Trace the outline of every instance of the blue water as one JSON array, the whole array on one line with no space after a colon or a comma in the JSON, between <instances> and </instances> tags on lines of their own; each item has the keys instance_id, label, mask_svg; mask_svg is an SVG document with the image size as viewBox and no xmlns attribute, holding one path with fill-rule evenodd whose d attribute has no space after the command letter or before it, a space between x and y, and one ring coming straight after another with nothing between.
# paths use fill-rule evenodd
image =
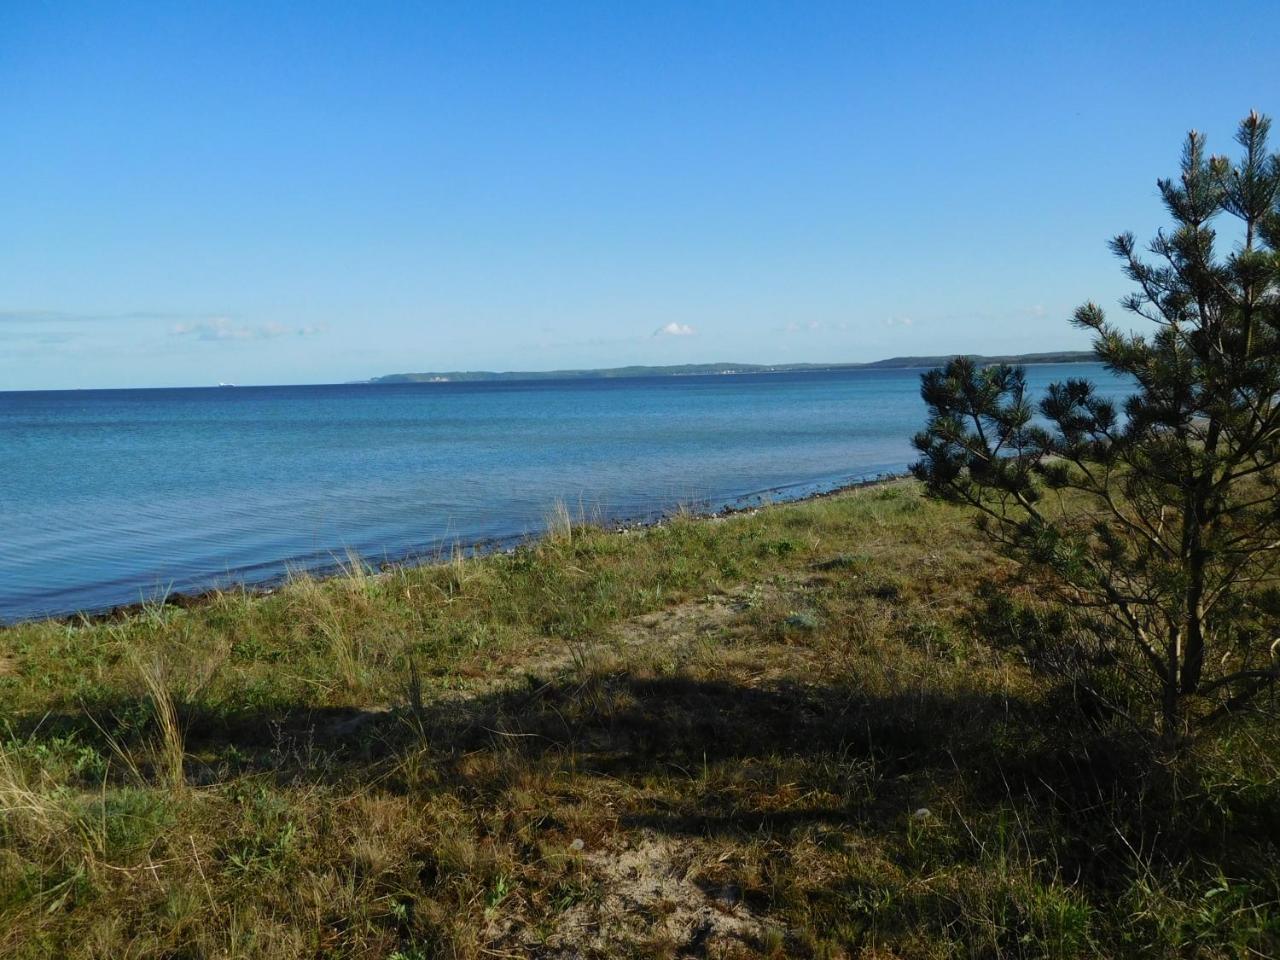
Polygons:
<instances>
[{"instance_id":1,"label":"blue water","mask_svg":"<svg viewBox=\"0 0 1280 960\"><path fill-rule=\"evenodd\" d=\"M652 517L682 504L705 508L802 494L905 468L913 458L909 440L924 422L918 371L866 371L609 380L0 393L0 621L90 610L235 583L277 580L290 569L331 567L352 549L372 561L432 556L456 543L502 542L539 532L557 501L597 519ZM1114 394L1123 386L1099 367L1046 365L1027 368L1033 387L1069 376L1088 376Z\"/></svg>"}]
</instances>

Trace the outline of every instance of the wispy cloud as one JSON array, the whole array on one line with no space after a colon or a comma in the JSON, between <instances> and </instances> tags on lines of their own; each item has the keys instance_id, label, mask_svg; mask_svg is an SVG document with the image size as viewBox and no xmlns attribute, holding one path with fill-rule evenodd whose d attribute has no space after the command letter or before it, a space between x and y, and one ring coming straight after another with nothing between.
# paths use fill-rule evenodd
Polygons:
<instances>
[{"instance_id":1,"label":"wispy cloud","mask_svg":"<svg viewBox=\"0 0 1280 960\"><path fill-rule=\"evenodd\" d=\"M654 331L653 336L693 336L696 332L692 326L675 322L670 322Z\"/></svg>"},{"instance_id":2,"label":"wispy cloud","mask_svg":"<svg viewBox=\"0 0 1280 960\"><path fill-rule=\"evenodd\" d=\"M913 326L914 322L911 317L903 316L896 316L884 319L884 325L891 327L903 327L908 328Z\"/></svg>"},{"instance_id":3,"label":"wispy cloud","mask_svg":"<svg viewBox=\"0 0 1280 960\"><path fill-rule=\"evenodd\" d=\"M173 320L185 316L179 313L159 311L91 312L81 312L41 309L0 309L0 323L17 323L27 325L56 324L94 322L160 320Z\"/></svg>"},{"instance_id":4,"label":"wispy cloud","mask_svg":"<svg viewBox=\"0 0 1280 960\"><path fill-rule=\"evenodd\" d=\"M240 323L228 317L216 317L205 320L181 322L171 326L170 335L204 341L241 341L268 340L294 336L313 336L324 332L326 328L319 324L291 326L274 322L258 325Z\"/></svg>"},{"instance_id":5,"label":"wispy cloud","mask_svg":"<svg viewBox=\"0 0 1280 960\"><path fill-rule=\"evenodd\" d=\"M76 338L74 334L60 331L5 330L0 328L0 342L27 342L41 345L52 346L70 342Z\"/></svg>"},{"instance_id":6,"label":"wispy cloud","mask_svg":"<svg viewBox=\"0 0 1280 960\"><path fill-rule=\"evenodd\" d=\"M793 320L788 322L781 330L787 334L806 333L814 333L833 330L838 331L848 330L849 325L847 321L841 321L834 323L830 323L818 320L811 320L803 322Z\"/></svg>"}]
</instances>

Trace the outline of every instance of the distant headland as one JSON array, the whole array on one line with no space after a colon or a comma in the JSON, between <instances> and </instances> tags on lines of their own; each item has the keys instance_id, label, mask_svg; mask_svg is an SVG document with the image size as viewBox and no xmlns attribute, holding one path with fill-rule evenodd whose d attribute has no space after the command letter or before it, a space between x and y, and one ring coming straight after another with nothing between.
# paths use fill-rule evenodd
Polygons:
<instances>
[{"instance_id":1,"label":"distant headland","mask_svg":"<svg viewBox=\"0 0 1280 960\"><path fill-rule=\"evenodd\" d=\"M541 371L468 371L401 373L372 378L369 383L504 381L564 379L603 379L649 377L756 374L836 371L860 369L900 369L929 368L942 365L957 355L901 356L866 363L838 363L830 364L808 363L773 364L710 363L657 366L633 365L613 368ZM1022 364L1072 363L1093 361L1095 355L1090 351L1061 351L1012 355L974 356L982 364L1001 363Z\"/></svg>"}]
</instances>

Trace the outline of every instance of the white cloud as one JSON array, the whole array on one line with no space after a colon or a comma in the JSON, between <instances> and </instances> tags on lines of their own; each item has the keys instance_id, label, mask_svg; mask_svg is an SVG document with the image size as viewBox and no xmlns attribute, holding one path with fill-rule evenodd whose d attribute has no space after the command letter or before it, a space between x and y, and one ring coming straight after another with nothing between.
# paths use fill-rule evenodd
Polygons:
<instances>
[{"instance_id":1,"label":"white cloud","mask_svg":"<svg viewBox=\"0 0 1280 960\"><path fill-rule=\"evenodd\" d=\"M903 316L891 317L884 320L884 325L891 327L909 327L913 326L913 322L912 318Z\"/></svg>"},{"instance_id":2,"label":"white cloud","mask_svg":"<svg viewBox=\"0 0 1280 960\"><path fill-rule=\"evenodd\" d=\"M693 327L687 324L678 323L673 321L661 327L654 332L653 336L692 336L696 332Z\"/></svg>"},{"instance_id":3,"label":"white cloud","mask_svg":"<svg viewBox=\"0 0 1280 960\"><path fill-rule=\"evenodd\" d=\"M218 317L207 320L175 323L170 329L171 334L175 336L192 337L196 339L209 341L232 340L246 340L254 338L254 330L247 326L235 324L232 320L226 317Z\"/></svg>"},{"instance_id":4,"label":"white cloud","mask_svg":"<svg viewBox=\"0 0 1280 960\"><path fill-rule=\"evenodd\" d=\"M298 327L291 327L274 321L258 326L237 323L226 317L216 317L207 320L177 323L170 328L170 333L175 336L188 337L203 341L235 341L268 340L288 336L311 336L324 332L324 325L309 325Z\"/></svg>"}]
</instances>

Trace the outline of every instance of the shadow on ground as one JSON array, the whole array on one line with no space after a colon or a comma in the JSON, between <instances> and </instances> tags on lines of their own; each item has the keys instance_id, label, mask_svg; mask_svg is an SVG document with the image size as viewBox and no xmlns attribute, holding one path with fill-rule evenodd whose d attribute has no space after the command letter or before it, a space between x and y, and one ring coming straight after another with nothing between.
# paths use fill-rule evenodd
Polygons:
<instances>
[{"instance_id":1,"label":"shadow on ground","mask_svg":"<svg viewBox=\"0 0 1280 960\"><path fill-rule=\"evenodd\" d=\"M1060 708L980 693L945 695L924 690L873 696L848 687L782 682L752 685L716 679L620 672L528 679L527 685L477 696L425 701L407 693L402 704L382 709L294 707L231 710L200 702L179 704L192 782L203 786L245 774L273 776L281 783L377 783L382 790L401 789L394 762L407 751L426 748L445 780L482 790L500 789L476 773L475 757L499 753L534 765L571 767L575 776L611 778L635 784L657 776L696 779L712 768L750 778L756 765L784 762L810 769L817 781L874 780L854 809L849 806L780 811L727 809L711 794L703 805L629 815L626 822L668 832L693 834L787 828L788 824L895 816L923 804L922 782L935 794L949 781L963 781L966 800L992 804L1023 799L1082 812L1117 803L1126 792L1144 788L1152 765L1141 743L1101 738L1055 741L1065 727ZM154 736L151 704L143 696L85 703L82 710L11 720L14 736L38 740L70 734L104 748L141 746Z\"/></svg>"}]
</instances>

